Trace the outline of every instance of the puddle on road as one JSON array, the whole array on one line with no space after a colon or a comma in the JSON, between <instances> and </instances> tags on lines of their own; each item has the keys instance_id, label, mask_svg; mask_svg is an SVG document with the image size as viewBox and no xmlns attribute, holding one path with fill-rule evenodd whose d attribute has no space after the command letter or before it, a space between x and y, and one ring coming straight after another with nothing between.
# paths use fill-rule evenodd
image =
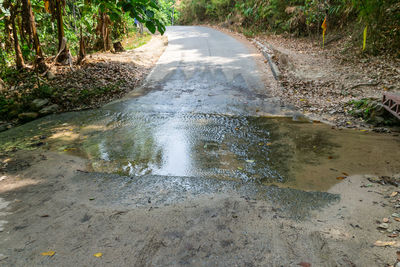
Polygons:
<instances>
[{"instance_id":1,"label":"puddle on road","mask_svg":"<svg viewBox=\"0 0 400 267\"><path fill-rule=\"evenodd\" d=\"M275 184L279 186L307 190L325 191L339 181L337 177L356 174L370 174L389 175L400 171L400 142L399 137L349 130L332 130L329 126L318 123L298 123L286 118L240 117L207 114L145 113L132 111L125 113L115 112L108 110L87 111L89 112L70 113L44 118L0 134L1 142L0 148L4 149L12 147L33 148L40 144L44 148L87 156L90 160L94 171L113 173L131 176L141 176L146 174L191 177L205 177L268 185Z\"/></svg>"}]
</instances>

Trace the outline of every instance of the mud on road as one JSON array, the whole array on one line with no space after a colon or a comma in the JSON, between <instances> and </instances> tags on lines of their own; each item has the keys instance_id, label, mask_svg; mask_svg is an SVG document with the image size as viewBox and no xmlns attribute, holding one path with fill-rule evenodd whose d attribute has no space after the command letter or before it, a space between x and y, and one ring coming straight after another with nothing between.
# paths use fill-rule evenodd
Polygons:
<instances>
[{"instance_id":1,"label":"mud on road","mask_svg":"<svg viewBox=\"0 0 400 267\"><path fill-rule=\"evenodd\" d=\"M309 192L273 187L262 187L215 180L209 181L196 177L177 177L147 176L136 178L100 173L89 173L84 170L88 162L76 156L42 151L30 152L16 152L15 157L20 158L22 164L18 173L14 168L1 177L1 213L2 227L0 247L2 266L297 266L300 262L310 263L314 266L384 266L394 260L395 248L376 248L371 245L383 235L377 231L375 222L393 212L383 195L394 188L379 186L365 186L368 182L363 176L353 176L334 186L327 193ZM41 256L44 251L55 251L55 256ZM99 252L104 254L98 259L92 255ZM298 202L288 200L297 198Z\"/></svg>"}]
</instances>

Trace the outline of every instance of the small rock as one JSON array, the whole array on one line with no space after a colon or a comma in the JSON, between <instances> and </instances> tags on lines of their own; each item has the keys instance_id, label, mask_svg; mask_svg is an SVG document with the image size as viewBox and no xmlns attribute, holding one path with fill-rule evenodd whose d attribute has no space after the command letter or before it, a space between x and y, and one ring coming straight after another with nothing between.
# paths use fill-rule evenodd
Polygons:
<instances>
[{"instance_id":1,"label":"small rock","mask_svg":"<svg viewBox=\"0 0 400 267\"><path fill-rule=\"evenodd\" d=\"M389 227L390 226L386 223L381 223L378 227L378 228L383 229L388 229Z\"/></svg>"},{"instance_id":2,"label":"small rock","mask_svg":"<svg viewBox=\"0 0 400 267\"><path fill-rule=\"evenodd\" d=\"M392 217L399 218L400 218L400 214L398 213L394 213L393 212Z\"/></svg>"},{"instance_id":3,"label":"small rock","mask_svg":"<svg viewBox=\"0 0 400 267\"><path fill-rule=\"evenodd\" d=\"M48 71L47 74L47 78L50 80L52 80L56 78L56 76L50 71Z\"/></svg>"},{"instance_id":4,"label":"small rock","mask_svg":"<svg viewBox=\"0 0 400 267\"><path fill-rule=\"evenodd\" d=\"M383 218L382 222L383 220L383 223L388 223L389 221L389 219L387 218Z\"/></svg>"},{"instance_id":5,"label":"small rock","mask_svg":"<svg viewBox=\"0 0 400 267\"><path fill-rule=\"evenodd\" d=\"M44 115L45 115L57 112L59 110L59 106L57 104L53 104L53 105L48 106L44 108L39 111L39 114Z\"/></svg>"},{"instance_id":6,"label":"small rock","mask_svg":"<svg viewBox=\"0 0 400 267\"><path fill-rule=\"evenodd\" d=\"M41 109L49 103L49 100L47 99L37 99L33 100L31 104L33 110L34 109L36 111Z\"/></svg>"},{"instance_id":7,"label":"small rock","mask_svg":"<svg viewBox=\"0 0 400 267\"><path fill-rule=\"evenodd\" d=\"M3 254L0 254L0 261L4 260L8 258L9 257Z\"/></svg>"},{"instance_id":8,"label":"small rock","mask_svg":"<svg viewBox=\"0 0 400 267\"><path fill-rule=\"evenodd\" d=\"M26 113L22 113L18 114L18 118L23 121L28 121L36 119L39 115L37 112L24 112Z\"/></svg>"}]
</instances>

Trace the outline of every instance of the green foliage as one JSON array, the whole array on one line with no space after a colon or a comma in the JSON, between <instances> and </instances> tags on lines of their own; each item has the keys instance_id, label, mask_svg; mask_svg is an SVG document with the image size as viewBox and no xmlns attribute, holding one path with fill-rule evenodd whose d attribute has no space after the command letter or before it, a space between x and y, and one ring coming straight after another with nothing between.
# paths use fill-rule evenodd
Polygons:
<instances>
[{"instance_id":1,"label":"green foliage","mask_svg":"<svg viewBox=\"0 0 400 267\"><path fill-rule=\"evenodd\" d=\"M327 16L328 32L348 26L355 31L355 40L361 47L362 29L368 24L370 29L367 40L370 51L375 52L392 50L400 57L400 2L396 0L332 0L328 1L316 0L239 0L235 1L225 0L183 0L179 8L181 13L181 23L186 24L209 21L214 22L227 22L242 30L247 35L252 32L268 31L281 33L285 32L297 35L321 34L321 24Z\"/></svg>"},{"instance_id":2,"label":"green foliage","mask_svg":"<svg viewBox=\"0 0 400 267\"><path fill-rule=\"evenodd\" d=\"M111 35L111 41L120 41L126 33L134 29L134 19L142 23L153 33L158 30L162 35L165 30L165 25L169 24L172 18L172 8L174 4L174 0L72 0L60 0L65 3L63 17L64 32L70 50L73 55L77 55L79 48L79 41L82 34L86 45L89 50L96 48L96 43L99 39L100 30L98 28L100 11L106 13L111 23L109 24ZM31 0L32 9L42 50L46 56L52 55L56 55L58 51L57 24L55 17L46 10L44 0ZM0 44L0 67L9 66L14 60L14 47L10 40L10 34L6 34L12 25L6 25L6 18L10 18L10 7L4 0L0 0ZM19 42L25 62L33 62L36 56L31 37L24 25L25 16L20 5L21 1L10 1L17 7L16 24ZM178 16L176 12L174 16Z\"/></svg>"}]
</instances>

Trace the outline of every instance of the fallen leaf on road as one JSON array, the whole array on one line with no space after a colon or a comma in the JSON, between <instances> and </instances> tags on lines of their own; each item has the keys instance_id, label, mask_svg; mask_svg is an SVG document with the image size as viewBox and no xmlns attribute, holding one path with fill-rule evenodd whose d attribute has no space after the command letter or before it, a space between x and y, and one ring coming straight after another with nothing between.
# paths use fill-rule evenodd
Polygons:
<instances>
[{"instance_id":1,"label":"fallen leaf on road","mask_svg":"<svg viewBox=\"0 0 400 267\"><path fill-rule=\"evenodd\" d=\"M273 144L271 143L266 143L267 146L271 146Z\"/></svg>"},{"instance_id":2,"label":"fallen leaf on road","mask_svg":"<svg viewBox=\"0 0 400 267\"><path fill-rule=\"evenodd\" d=\"M103 253L100 252L98 253L93 254L93 256L97 257L98 258L102 257Z\"/></svg>"},{"instance_id":3,"label":"fallen leaf on road","mask_svg":"<svg viewBox=\"0 0 400 267\"><path fill-rule=\"evenodd\" d=\"M390 196L393 197L397 196L398 192L397 191L393 191L395 192L392 192Z\"/></svg>"},{"instance_id":4,"label":"fallen leaf on road","mask_svg":"<svg viewBox=\"0 0 400 267\"><path fill-rule=\"evenodd\" d=\"M243 170L243 168L241 167L237 167L238 170Z\"/></svg>"},{"instance_id":5,"label":"fallen leaf on road","mask_svg":"<svg viewBox=\"0 0 400 267\"><path fill-rule=\"evenodd\" d=\"M348 176L349 176L349 174L345 172L342 172L343 175Z\"/></svg>"},{"instance_id":6,"label":"fallen leaf on road","mask_svg":"<svg viewBox=\"0 0 400 267\"><path fill-rule=\"evenodd\" d=\"M335 179L340 180L342 180L346 178L347 177L340 176Z\"/></svg>"},{"instance_id":7,"label":"fallen leaf on road","mask_svg":"<svg viewBox=\"0 0 400 267\"><path fill-rule=\"evenodd\" d=\"M306 262L301 262L296 265L298 265L304 267L311 267L311 264Z\"/></svg>"},{"instance_id":8,"label":"fallen leaf on road","mask_svg":"<svg viewBox=\"0 0 400 267\"><path fill-rule=\"evenodd\" d=\"M42 252L41 255L44 256L51 256L55 255L55 251L48 251L46 252Z\"/></svg>"},{"instance_id":9,"label":"fallen leaf on road","mask_svg":"<svg viewBox=\"0 0 400 267\"><path fill-rule=\"evenodd\" d=\"M394 233L390 234L389 233L388 237L393 238L399 237L398 236L398 234Z\"/></svg>"},{"instance_id":10,"label":"fallen leaf on road","mask_svg":"<svg viewBox=\"0 0 400 267\"><path fill-rule=\"evenodd\" d=\"M254 160L246 160L246 162L250 163L254 163Z\"/></svg>"},{"instance_id":11,"label":"fallen leaf on road","mask_svg":"<svg viewBox=\"0 0 400 267\"><path fill-rule=\"evenodd\" d=\"M383 223L385 223L389 222L389 219L387 218L383 218L382 222L383 220Z\"/></svg>"},{"instance_id":12,"label":"fallen leaf on road","mask_svg":"<svg viewBox=\"0 0 400 267\"><path fill-rule=\"evenodd\" d=\"M384 247L388 246L393 247L400 247L400 243L396 241L376 241L374 244L375 246L380 247Z\"/></svg>"},{"instance_id":13,"label":"fallen leaf on road","mask_svg":"<svg viewBox=\"0 0 400 267\"><path fill-rule=\"evenodd\" d=\"M394 218L394 220L400 222L400 218Z\"/></svg>"}]
</instances>

